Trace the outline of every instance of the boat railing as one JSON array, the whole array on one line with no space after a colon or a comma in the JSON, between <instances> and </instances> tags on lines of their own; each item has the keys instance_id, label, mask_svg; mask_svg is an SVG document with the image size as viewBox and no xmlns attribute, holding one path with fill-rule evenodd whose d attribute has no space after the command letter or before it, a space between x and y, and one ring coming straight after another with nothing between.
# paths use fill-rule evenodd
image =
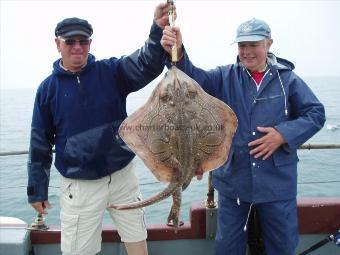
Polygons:
<instances>
[{"instance_id":1,"label":"boat railing","mask_svg":"<svg viewBox=\"0 0 340 255\"><path fill-rule=\"evenodd\" d=\"M210 170L208 178L208 187L207 198L205 203L207 208L215 208L216 206L215 200L214 197L214 189L212 185L212 173ZM324 149L340 149L340 144L303 144L297 149L301 150L305 150ZM5 156L9 156L24 155L29 153L29 151L27 150L22 150L18 151L10 151L0 152L0 157ZM153 182L142 184L143 185L158 183L157 181ZM55 153L55 151L53 148L52 152ZM334 182L339 182L337 181L331 181Z\"/></svg>"},{"instance_id":2,"label":"boat railing","mask_svg":"<svg viewBox=\"0 0 340 255\"><path fill-rule=\"evenodd\" d=\"M309 150L314 149L340 149L340 144L303 144L297 149L305 149ZM29 154L29 151L27 150L20 150L18 151L8 151L0 152L0 157L3 156L12 156ZM52 152L55 153L55 151L53 148Z\"/></svg>"},{"instance_id":3,"label":"boat railing","mask_svg":"<svg viewBox=\"0 0 340 255\"><path fill-rule=\"evenodd\" d=\"M215 222L216 212L212 209L216 208L215 193L215 191L212 185L212 173L210 170L208 177L208 190L206 199L205 203L205 207L209 210L208 214L209 216L206 220L212 222L210 223ZM325 149L340 149L340 144L303 144L297 149L304 150ZM0 152L0 157L3 156L7 156L24 155L29 153L29 151L25 150L21 150L23 151L14 151ZM154 181L154 182L143 183L140 185L150 185L158 183L158 181ZM209 235L209 229L207 229L207 236L213 235L214 230L211 230L211 232ZM340 182L340 180L333 180L331 181L327 181L330 182ZM315 183L320 183L320 181L316 182L312 182ZM210 226L214 224L206 224ZM55 150L52 150L53 153L55 153ZM39 214L37 218L38 220L39 216ZM57 188L59 187L54 187Z\"/></svg>"}]
</instances>

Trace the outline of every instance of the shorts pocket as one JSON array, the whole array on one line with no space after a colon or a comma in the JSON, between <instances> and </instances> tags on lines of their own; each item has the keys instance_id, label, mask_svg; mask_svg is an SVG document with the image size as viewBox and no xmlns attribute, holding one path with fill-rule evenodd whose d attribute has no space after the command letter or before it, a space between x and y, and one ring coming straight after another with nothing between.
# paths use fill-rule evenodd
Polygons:
<instances>
[{"instance_id":1,"label":"shorts pocket","mask_svg":"<svg viewBox=\"0 0 340 255\"><path fill-rule=\"evenodd\" d=\"M60 213L61 223L61 249L63 253L71 254L71 253L76 251L77 249L77 239L78 229L79 215L72 215L66 214L63 212Z\"/></svg>"},{"instance_id":2,"label":"shorts pocket","mask_svg":"<svg viewBox=\"0 0 340 255\"><path fill-rule=\"evenodd\" d=\"M69 179L62 177L61 185L60 190L60 197L66 196L64 197L70 198L70 196L72 197L71 187L72 185L72 181Z\"/></svg>"}]
</instances>

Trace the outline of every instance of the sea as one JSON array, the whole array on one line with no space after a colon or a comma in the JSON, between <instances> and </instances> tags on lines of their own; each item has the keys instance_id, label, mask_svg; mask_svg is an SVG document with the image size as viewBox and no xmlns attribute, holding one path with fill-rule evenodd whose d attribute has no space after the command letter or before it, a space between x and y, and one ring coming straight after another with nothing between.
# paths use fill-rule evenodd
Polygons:
<instances>
[{"instance_id":1,"label":"sea","mask_svg":"<svg viewBox=\"0 0 340 255\"><path fill-rule=\"evenodd\" d=\"M298 167L298 197L340 197L340 149L326 149L324 150L299 150L298 154L300 159ZM23 89L0 89L0 152L21 151L28 150L31 119L36 88L27 88ZM27 201L26 191L27 181L27 155L0 156L0 216L18 217L29 224L35 220L36 213ZM325 106L327 119L324 128L307 142L311 144L340 144L340 76L338 77L302 77L307 83ZM203 180L199 181L194 178L191 184L183 193L183 198L181 214L181 220L188 221L190 208L193 202L205 201L208 190L208 175L205 174ZM164 189L166 184L158 182L139 158L135 158L135 172L139 179L141 191L144 198L148 198ZM59 215L60 211L59 200L60 175L53 165L51 172L49 195L49 200L52 206L45 218L48 225L60 225ZM170 197L145 209L147 223L165 223L172 201ZM127 107L128 113L132 113L145 103L157 83L157 80L145 88L130 95L127 100ZM103 220L103 224L111 224L111 220L107 212ZM215 191L215 199L217 195Z\"/></svg>"}]
</instances>

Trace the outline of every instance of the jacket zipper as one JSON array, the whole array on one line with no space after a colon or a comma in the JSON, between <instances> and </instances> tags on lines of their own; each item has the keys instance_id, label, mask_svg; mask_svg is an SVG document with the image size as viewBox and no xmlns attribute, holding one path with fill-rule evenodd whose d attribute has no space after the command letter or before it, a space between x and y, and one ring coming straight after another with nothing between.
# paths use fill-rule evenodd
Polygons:
<instances>
[{"instance_id":1,"label":"jacket zipper","mask_svg":"<svg viewBox=\"0 0 340 255\"><path fill-rule=\"evenodd\" d=\"M80 79L80 75L78 74L76 74L77 83L79 87L80 94L82 98L82 103L85 107L87 104L87 100L83 85L81 84Z\"/></svg>"}]
</instances>

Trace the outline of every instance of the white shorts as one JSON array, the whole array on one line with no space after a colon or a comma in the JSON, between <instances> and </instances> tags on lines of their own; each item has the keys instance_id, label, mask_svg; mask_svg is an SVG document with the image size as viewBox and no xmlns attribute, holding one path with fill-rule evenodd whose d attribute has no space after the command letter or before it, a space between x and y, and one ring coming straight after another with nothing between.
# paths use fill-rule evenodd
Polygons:
<instances>
[{"instance_id":1,"label":"white shorts","mask_svg":"<svg viewBox=\"0 0 340 255\"><path fill-rule=\"evenodd\" d=\"M138 180L133 171L133 163L131 162L128 166L106 177L96 180L79 180L62 177L60 200L61 212L60 211L61 225L61 249L64 255L92 255L101 251L101 244L102 219L108 204L113 204L130 203L140 200L141 196L138 183ZM108 210L121 238L122 242L138 242L146 239L147 236L144 218L144 210L141 208L138 209L126 210L121 211L113 209Z\"/></svg>"}]
</instances>

